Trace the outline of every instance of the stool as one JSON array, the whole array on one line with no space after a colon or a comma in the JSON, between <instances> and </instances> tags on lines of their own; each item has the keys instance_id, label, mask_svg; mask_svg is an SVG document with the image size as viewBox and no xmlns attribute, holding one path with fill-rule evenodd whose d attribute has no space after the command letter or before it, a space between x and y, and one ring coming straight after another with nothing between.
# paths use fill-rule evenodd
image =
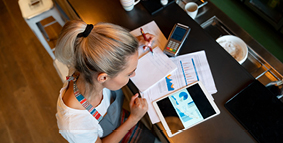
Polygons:
<instances>
[{"instance_id":1,"label":"stool","mask_svg":"<svg viewBox=\"0 0 283 143\"><path fill-rule=\"evenodd\" d=\"M53 52L56 48L51 49L51 48L47 42L44 37L44 35L48 41L49 39L48 35L44 29L44 27L50 26L51 25L57 22L58 22L62 27L65 23L61 17L59 12L54 5L52 1L53 0L19 0L18 2L22 15L26 22L35 34L42 44L53 60L55 60L55 56ZM56 20L43 26L40 22L41 21L49 17L51 16Z\"/></svg>"}]
</instances>

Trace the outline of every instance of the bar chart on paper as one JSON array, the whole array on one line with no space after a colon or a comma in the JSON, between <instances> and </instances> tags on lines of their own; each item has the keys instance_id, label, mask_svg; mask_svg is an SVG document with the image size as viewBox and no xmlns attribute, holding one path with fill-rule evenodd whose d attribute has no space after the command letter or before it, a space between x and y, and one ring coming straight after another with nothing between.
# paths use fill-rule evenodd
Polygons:
<instances>
[{"instance_id":1,"label":"bar chart on paper","mask_svg":"<svg viewBox=\"0 0 283 143\"><path fill-rule=\"evenodd\" d=\"M178 89L191 83L199 80L198 73L198 71L194 63L194 59L192 57L191 59L183 60L176 60L172 59L172 60L177 66L178 67L176 71L169 75L165 77L166 86L167 88L166 92L175 91L173 90ZM160 84L162 84L161 82Z\"/></svg>"},{"instance_id":2,"label":"bar chart on paper","mask_svg":"<svg viewBox=\"0 0 283 143\"><path fill-rule=\"evenodd\" d=\"M172 81L171 74L169 74L169 75L165 77L165 79L168 91L173 91L175 89L174 86L173 82Z\"/></svg>"},{"instance_id":3,"label":"bar chart on paper","mask_svg":"<svg viewBox=\"0 0 283 143\"><path fill-rule=\"evenodd\" d=\"M212 94L216 93L217 91L209 65L204 51L198 51L200 52L191 53L186 55L182 55L175 58L176 59L171 59L175 62L174 63L178 65L179 74L182 73L184 81L185 81L185 85L187 85L193 82L197 81L201 81L204 85L209 93ZM173 78L173 82L174 84L174 80Z\"/></svg>"},{"instance_id":4,"label":"bar chart on paper","mask_svg":"<svg viewBox=\"0 0 283 143\"><path fill-rule=\"evenodd\" d=\"M180 64L181 68L184 78L186 85L187 85L193 82L198 81L199 81L198 71L197 71L194 61L193 57L192 59L184 61L185 60L181 61L180 60Z\"/></svg>"}]
</instances>

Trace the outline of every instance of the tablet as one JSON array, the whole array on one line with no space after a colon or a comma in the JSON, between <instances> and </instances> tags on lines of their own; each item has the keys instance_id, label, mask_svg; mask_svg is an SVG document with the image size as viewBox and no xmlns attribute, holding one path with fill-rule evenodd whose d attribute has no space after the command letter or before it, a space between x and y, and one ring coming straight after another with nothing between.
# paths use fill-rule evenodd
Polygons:
<instances>
[{"instance_id":1,"label":"tablet","mask_svg":"<svg viewBox=\"0 0 283 143\"><path fill-rule=\"evenodd\" d=\"M169 137L171 137L189 128L194 126L215 116L220 114L220 110L219 110L210 94L206 90L202 83L199 81L191 84L185 87L175 91L155 101L153 101L153 105L159 118L160 118L161 122L165 129Z\"/></svg>"}]
</instances>

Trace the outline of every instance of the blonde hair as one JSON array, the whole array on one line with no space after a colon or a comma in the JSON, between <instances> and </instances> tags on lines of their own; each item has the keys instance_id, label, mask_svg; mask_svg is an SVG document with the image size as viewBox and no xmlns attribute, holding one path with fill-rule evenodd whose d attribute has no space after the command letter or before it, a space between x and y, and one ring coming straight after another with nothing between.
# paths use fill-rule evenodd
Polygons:
<instances>
[{"instance_id":1,"label":"blonde hair","mask_svg":"<svg viewBox=\"0 0 283 143\"><path fill-rule=\"evenodd\" d=\"M128 56L133 54L137 51L138 45L136 38L131 35L127 30L117 25L112 24L108 23L101 23L95 24L90 34L86 37L77 37L78 34L82 33L85 29L87 25L85 22L78 20L74 20L66 23L63 28L57 42L55 53L56 58L63 63L75 69L84 75L84 78L88 83L93 84L92 77L95 73L100 73L102 72L107 74L111 77L114 77L121 71L125 68L126 59Z\"/></svg>"}]
</instances>

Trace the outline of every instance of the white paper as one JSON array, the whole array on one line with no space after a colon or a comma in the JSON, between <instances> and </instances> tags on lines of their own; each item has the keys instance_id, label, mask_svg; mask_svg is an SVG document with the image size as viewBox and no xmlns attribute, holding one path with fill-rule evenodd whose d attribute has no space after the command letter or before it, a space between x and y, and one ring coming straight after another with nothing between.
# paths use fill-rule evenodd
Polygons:
<instances>
[{"instance_id":1,"label":"white paper","mask_svg":"<svg viewBox=\"0 0 283 143\"><path fill-rule=\"evenodd\" d=\"M153 49L153 54L150 52L145 55L138 60L138 65L136 71L136 75L130 79L132 80L132 81L142 93L156 84L166 76L170 73L177 69L176 65L172 62L168 56L163 53L160 48L157 47Z\"/></svg>"},{"instance_id":2,"label":"white paper","mask_svg":"<svg viewBox=\"0 0 283 143\"><path fill-rule=\"evenodd\" d=\"M160 120L153 107L152 102L161 97L170 93L175 90L185 86L195 81L201 81L204 85L207 90L210 94L213 94L217 92L213 78L207 60L204 50L199 52L197 52L179 56L170 59L177 65L177 70L168 75L162 80L157 84L145 92L141 93L142 97L147 99L148 105L148 113L151 120L153 124L159 122ZM213 99L212 95L210 98L212 98Z\"/></svg>"},{"instance_id":3,"label":"white paper","mask_svg":"<svg viewBox=\"0 0 283 143\"><path fill-rule=\"evenodd\" d=\"M186 86L187 85L195 81L195 78L197 81L201 81L209 93L212 94L216 93L217 91L212 74L206 57L205 51L198 51L200 52L189 53L191 54L182 55L175 58L178 59L181 61L182 61L183 65L188 64L193 64L193 68L188 69L188 72L186 76L187 82Z\"/></svg>"}]
</instances>

